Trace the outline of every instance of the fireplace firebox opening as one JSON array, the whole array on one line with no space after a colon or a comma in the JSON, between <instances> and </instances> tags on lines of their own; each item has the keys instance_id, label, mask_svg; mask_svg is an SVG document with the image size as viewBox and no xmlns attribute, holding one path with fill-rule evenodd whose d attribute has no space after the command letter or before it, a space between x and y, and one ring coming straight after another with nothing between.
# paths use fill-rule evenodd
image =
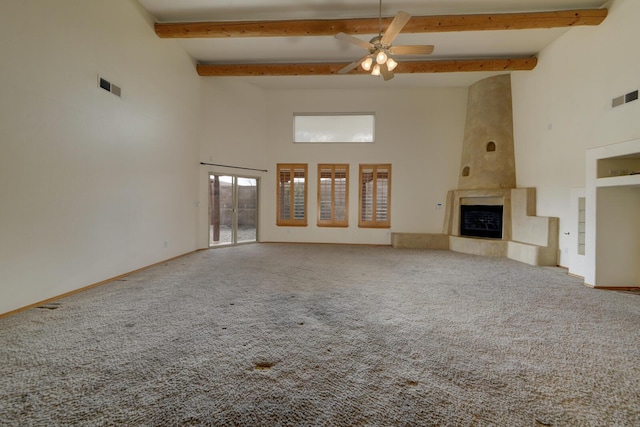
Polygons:
<instances>
[{"instance_id":1,"label":"fireplace firebox opening","mask_svg":"<svg viewBox=\"0 0 640 427\"><path fill-rule=\"evenodd\" d=\"M460 236L478 237L501 239L503 226L503 205L461 205L460 220Z\"/></svg>"}]
</instances>

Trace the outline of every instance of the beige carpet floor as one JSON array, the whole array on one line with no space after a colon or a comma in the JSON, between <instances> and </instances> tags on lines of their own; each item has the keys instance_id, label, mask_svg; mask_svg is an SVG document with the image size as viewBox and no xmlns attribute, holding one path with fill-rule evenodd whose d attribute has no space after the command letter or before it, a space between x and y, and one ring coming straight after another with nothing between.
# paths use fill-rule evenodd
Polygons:
<instances>
[{"instance_id":1,"label":"beige carpet floor","mask_svg":"<svg viewBox=\"0 0 640 427\"><path fill-rule=\"evenodd\" d=\"M439 251L398 250L387 247L324 245L255 244L204 251L168 262L108 284L0 320L0 426L186 426L191 425L236 426L640 426L640 294L589 289L561 269L528 266L518 262Z\"/></svg>"}]
</instances>

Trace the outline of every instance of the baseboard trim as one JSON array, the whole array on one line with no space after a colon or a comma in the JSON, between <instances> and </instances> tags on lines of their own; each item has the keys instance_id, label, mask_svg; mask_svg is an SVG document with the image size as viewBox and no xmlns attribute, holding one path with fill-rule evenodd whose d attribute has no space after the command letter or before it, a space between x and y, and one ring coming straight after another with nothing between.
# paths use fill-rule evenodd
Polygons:
<instances>
[{"instance_id":1,"label":"baseboard trim","mask_svg":"<svg viewBox=\"0 0 640 427\"><path fill-rule=\"evenodd\" d=\"M568 269L567 268L567 273L569 276L584 280L584 276L569 272L568 273Z\"/></svg>"},{"instance_id":2,"label":"baseboard trim","mask_svg":"<svg viewBox=\"0 0 640 427\"><path fill-rule=\"evenodd\" d=\"M208 248L204 249L199 249L192 251L173 257L155 263L120 275L95 283L46 299L11 311L0 314L0 318L8 317L17 313L55 301L90 289L96 287L115 281L130 275L150 268L194 253L203 250L207 250Z\"/></svg>"},{"instance_id":3,"label":"baseboard trim","mask_svg":"<svg viewBox=\"0 0 640 427\"><path fill-rule=\"evenodd\" d=\"M640 291L640 287L637 286L617 287L597 286L593 286L593 289L600 290L624 291Z\"/></svg>"},{"instance_id":4,"label":"baseboard trim","mask_svg":"<svg viewBox=\"0 0 640 427\"><path fill-rule=\"evenodd\" d=\"M352 246L357 246L380 247L391 247L391 244L375 243L351 243L335 242L337 243L329 242L298 242L276 241L261 241L260 244L281 244L304 245L329 245Z\"/></svg>"}]
</instances>

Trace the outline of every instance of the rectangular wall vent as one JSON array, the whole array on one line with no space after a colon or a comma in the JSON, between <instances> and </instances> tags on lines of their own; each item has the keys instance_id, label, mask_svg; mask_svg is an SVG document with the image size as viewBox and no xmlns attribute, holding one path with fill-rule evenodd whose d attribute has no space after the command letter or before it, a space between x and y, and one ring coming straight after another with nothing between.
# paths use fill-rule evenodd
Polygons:
<instances>
[{"instance_id":1,"label":"rectangular wall vent","mask_svg":"<svg viewBox=\"0 0 640 427\"><path fill-rule=\"evenodd\" d=\"M113 94L119 97L121 97L121 88L118 86L99 76L98 77L98 85L100 88L112 93Z\"/></svg>"},{"instance_id":2,"label":"rectangular wall vent","mask_svg":"<svg viewBox=\"0 0 640 427\"><path fill-rule=\"evenodd\" d=\"M628 103L633 101L638 100L638 90L635 90L635 91L628 93L625 96L625 103Z\"/></svg>"},{"instance_id":3,"label":"rectangular wall vent","mask_svg":"<svg viewBox=\"0 0 640 427\"><path fill-rule=\"evenodd\" d=\"M110 82L102 78L99 78L99 87L105 90L110 92L111 90L111 86Z\"/></svg>"},{"instance_id":4,"label":"rectangular wall vent","mask_svg":"<svg viewBox=\"0 0 640 427\"><path fill-rule=\"evenodd\" d=\"M612 107L617 107L626 103L628 103L633 101L638 100L638 90L636 90L623 95L619 96L613 99L612 102Z\"/></svg>"},{"instance_id":5,"label":"rectangular wall vent","mask_svg":"<svg viewBox=\"0 0 640 427\"><path fill-rule=\"evenodd\" d=\"M111 84L111 93L119 97L121 96L121 88L113 84Z\"/></svg>"}]
</instances>

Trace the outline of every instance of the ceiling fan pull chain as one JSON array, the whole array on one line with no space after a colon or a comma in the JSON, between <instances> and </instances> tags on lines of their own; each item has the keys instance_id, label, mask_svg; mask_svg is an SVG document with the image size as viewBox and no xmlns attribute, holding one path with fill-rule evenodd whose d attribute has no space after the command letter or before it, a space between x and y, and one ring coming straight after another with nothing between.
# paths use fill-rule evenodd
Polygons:
<instances>
[{"instance_id":1,"label":"ceiling fan pull chain","mask_svg":"<svg viewBox=\"0 0 640 427\"><path fill-rule=\"evenodd\" d=\"M381 17L382 11L382 0L380 0L379 3L379 38L382 34L382 15Z\"/></svg>"}]
</instances>

